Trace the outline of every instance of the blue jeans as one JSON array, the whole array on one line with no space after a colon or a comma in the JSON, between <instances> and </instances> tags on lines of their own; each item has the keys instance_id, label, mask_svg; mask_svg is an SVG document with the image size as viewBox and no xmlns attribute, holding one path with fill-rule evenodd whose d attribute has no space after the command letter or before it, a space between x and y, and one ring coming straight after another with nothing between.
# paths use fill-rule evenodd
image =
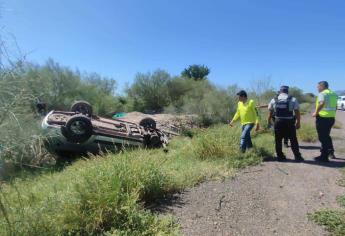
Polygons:
<instances>
[{"instance_id":1,"label":"blue jeans","mask_svg":"<svg viewBox=\"0 0 345 236\"><path fill-rule=\"evenodd\" d=\"M240 148L242 152L245 152L247 148L251 148L253 146L251 138L250 133L254 126L254 124L247 124L242 126L242 131L240 143Z\"/></svg>"}]
</instances>

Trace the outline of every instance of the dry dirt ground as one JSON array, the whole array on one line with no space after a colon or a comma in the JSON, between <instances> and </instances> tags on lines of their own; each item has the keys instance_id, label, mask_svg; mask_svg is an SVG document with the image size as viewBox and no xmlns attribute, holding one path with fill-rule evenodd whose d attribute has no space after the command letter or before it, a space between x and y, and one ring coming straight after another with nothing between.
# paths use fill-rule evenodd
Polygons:
<instances>
[{"instance_id":1,"label":"dry dirt ground","mask_svg":"<svg viewBox=\"0 0 345 236\"><path fill-rule=\"evenodd\" d=\"M339 112L337 119L343 123L343 128L339 130L333 130L334 141L338 158L326 164L316 162L312 159L319 154L319 143L313 144L300 143L303 156L307 160L303 163L266 161L261 165L245 169L232 178L221 182L207 182L176 196L168 203L162 207L163 211L175 215L181 225L184 235L275 235L327 235L323 228L308 220L307 214L313 212L317 209L328 207L337 208L336 197L344 193L344 188L340 187L336 183L340 176L339 168L345 167L345 112ZM285 150L289 159L293 156L290 150Z\"/></svg>"}]
</instances>

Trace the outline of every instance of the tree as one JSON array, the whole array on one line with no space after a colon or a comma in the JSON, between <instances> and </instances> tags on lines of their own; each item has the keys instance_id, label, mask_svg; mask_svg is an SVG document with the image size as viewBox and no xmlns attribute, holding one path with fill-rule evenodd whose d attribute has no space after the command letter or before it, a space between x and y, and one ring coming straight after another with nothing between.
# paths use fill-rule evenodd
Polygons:
<instances>
[{"instance_id":1,"label":"tree","mask_svg":"<svg viewBox=\"0 0 345 236\"><path fill-rule=\"evenodd\" d=\"M169 96L168 83L171 79L170 74L165 71L161 70L157 70L151 74L152 73L141 74L143 73L138 73L133 84L127 89L127 93L129 97L133 102L133 107L135 110L146 111L144 110L158 111L162 110L165 106L169 105L170 100Z\"/></svg>"},{"instance_id":2,"label":"tree","mask_svg":"<svg viewBox=\"0 0 345 236\"><path fill-rule=\"evenodd\" d=\"M123 109L123 106L114 94L116 89L116 82L114 79L103 77L96 73L86 74L81 75L78 70L71 70L70 68L60 65L50 58L44 65L40 65L26 64L22 74L20 76L26 84L26 88L29 89L31 94L39 100L47 103L48 110L68 110L73 102L79 100L85 100L92 104L95 113L101 115L107 115L118 109Z\"/></svg>"},{"instance_id":3,"label":"tree","mask_svg":"<svg viewBox=\"0 0 345 236\"><path fill-rule=\"evenodd\" d=\"M206 80L208 75L209 75L210 71L210 70L207 66L203 65L199 65L193 64L195 65L190 65L188 68L184 69L182 73L181 72L182 77L183 77L195 80L197 81L202 80Z\"/></svg>"},{"instance_id":4,"label":"tree","mask_svg":"<svg viewBox=\"0 0 345 236\"><path fill-rule=\"evenodd\" d=\"M114 95L116 90L117 86L116 80L115 80L112 78L103 77L96 73L89 73L91 74L86 74L83 76L83 80L88 84L96 87L105 94L112 95Z\"/></svg>"}]
</instances>

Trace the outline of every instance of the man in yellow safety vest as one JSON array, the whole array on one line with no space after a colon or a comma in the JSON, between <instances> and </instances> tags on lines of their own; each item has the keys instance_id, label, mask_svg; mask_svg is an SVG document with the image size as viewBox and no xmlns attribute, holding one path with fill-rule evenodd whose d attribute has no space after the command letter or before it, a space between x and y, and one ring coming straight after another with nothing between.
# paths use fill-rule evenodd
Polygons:
<instances>
[{"instance_id":1,"label":"man in yellow safety vest","mask_svg":"<svg viewBox=\"0 0 345 236\"><path fill-rule=\"evenodd\" d=\"M322 81L318 83L317 88L319 94L316 101L316 107L315 111L312 116L316 118L316 127L319 139L321 143L321 155L315 158L316 161L328 162L329 158L335 158L334 153L334 149L332 139L330 135L331 130L335 122L336 113L337 105L337 96L334 92L329 89L329 85L327 81Z\"/></svg>"},{"instance_id":2,"label":"man in yellow safety vest","mask_svg":"<svg viewBox=\"0 0 345 236\"><path fill-rule=\"evenodd\" d=\"M233 124L236 120L240 119L240 120L242 127L242 131L240 145L240 149L243 153L244 152L249 148L253 146L250 133L254 126L256 127L256 132L260 129L258 112L255 105L254 100L250 99L248 99L247 93L243 90L241 90L241 91L237 93L239 100L237 110L232 120L229 125L233 128Z\"/></svg>"}]
</instances>

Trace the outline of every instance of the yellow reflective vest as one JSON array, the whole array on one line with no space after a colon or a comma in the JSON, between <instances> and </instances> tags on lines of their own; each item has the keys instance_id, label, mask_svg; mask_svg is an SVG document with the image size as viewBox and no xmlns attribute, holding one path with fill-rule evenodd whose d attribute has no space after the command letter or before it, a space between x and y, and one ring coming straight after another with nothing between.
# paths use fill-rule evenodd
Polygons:
<instances>
[{"instance_id":1,"label":"yellow reflective vest","mask_svg":"<svg viewBox=\"0 0 345 236\"><path fill-rule=\"evenodd\" d=\"M321 117L328 118L332 118L336 116L337 102L337 98L338 98L337 94L332 91L328 89L325 90L321 92L324 96L324 107L320 110L319 115ZM316 104L316 108L318 108L319 104L318 98L317 97Z\"/></svg>"},{"instance_id":2,"label":"yellow reflective vest","mask_svg":"<svg viewBox=\"0 0 345 236\"><path fill-rule=\"evenodd\" d=\"M231 124L237 120L239 117L240 119L241 125L249 124L253 123L259 123L259 116L253 100L250 100L245 103L241 102L238 102L237 110L231 122Z\"/></svg>"}]
</instances>

